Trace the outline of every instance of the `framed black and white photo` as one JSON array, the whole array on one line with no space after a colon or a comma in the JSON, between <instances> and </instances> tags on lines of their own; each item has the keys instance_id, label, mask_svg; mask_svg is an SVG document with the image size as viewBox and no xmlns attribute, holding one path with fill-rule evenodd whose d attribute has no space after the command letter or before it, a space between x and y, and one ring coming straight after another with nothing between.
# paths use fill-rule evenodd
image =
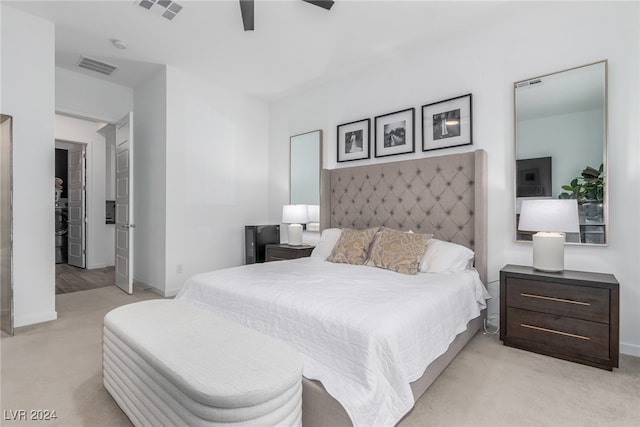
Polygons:
<instances>
[{"instance_id":1,"label":"framed black and white photo","mask_svg":"<svg viewBox=\"0 0 640 427\"><path fill-rule=\"evenodd\" d=\"M343 124L337 126L337 162L343 162L370 158L370 118Z\"/></svg>"},{"instance_id":2,"label":"framed black and white photo","mask_svg":"<svg viewBox=\"0 0 640 427\"><path fill-rule=\"evenodd\" d=\"M375 117L375 157L381 157L409 153L413 153L415 148L414 131L415 109L412 108L396 112Z\"/></svg>"},{"instance_id":3,"label":"framed black and white photo","mask_svg":"<svg viewBox=\"0 0 640 427\"><path fill-rule=\"evenodd\" d=\"M422 106L422 121L423 151L427 151L472 144L472 94L465 95L434 103L429 104Z\"/></svg>"}]
</instances>

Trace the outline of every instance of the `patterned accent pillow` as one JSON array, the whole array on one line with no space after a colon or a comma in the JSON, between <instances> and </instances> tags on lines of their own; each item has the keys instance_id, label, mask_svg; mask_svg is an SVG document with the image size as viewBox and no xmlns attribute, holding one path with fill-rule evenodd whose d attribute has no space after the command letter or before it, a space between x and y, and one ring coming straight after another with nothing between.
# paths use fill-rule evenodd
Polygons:
<instances>
[{"instance_id":1,"label":"patterned accent pillow","mask_svg":"<svg viewBox=\"0 0 640 427\"><path fill-rule=\"evenodd\" d=\"M378 228L379 227L375 227L364 230L343 229L339 239L335 245L330 256L325 260L336 263L344 263L358 265L363 265L366 259L369 247Z\"/></svg>"},{"instance_id":2,"label":"patterned accent pillow","mask_svg":"<svg viewBox=\"0 0 640 427\"><path fill-rule=\"evenodd\" d=\"M420 262L423 257L432 234L421 234L404 232L383 227L369 253L369 258L365 264L374 266L405 274L417 274Z\"/></svg>"}]
</instances>

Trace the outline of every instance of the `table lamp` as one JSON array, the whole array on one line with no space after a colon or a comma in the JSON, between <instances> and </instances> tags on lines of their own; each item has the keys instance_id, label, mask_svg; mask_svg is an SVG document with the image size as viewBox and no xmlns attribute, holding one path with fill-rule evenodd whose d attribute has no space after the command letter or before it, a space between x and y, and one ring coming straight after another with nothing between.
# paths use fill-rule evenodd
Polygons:
<instances>
[{"instance_id":1,"label":"table lamp","mask_svg":"<svg viewBox=\"0 0 640 427\"><path fill-rule=\"evenodd\" d=\"M288 244L294 246L302 245L302 233L303 229L302 224L308 222L308 210L307 205L301 204L297 205L283 205L282 223L289 224L288 229Z\"/></svg>"},{"instance_id":2,"label":"table lamp","mask_svg":"<svg viewBox=\"0 0 640 427\"><path fill-rule=\"evenodd\" d=\"M574 233L579 232L579 223L577 203L575 199L567 200L549 199L541 200L522 200L518 230L523 231L537 231L533 236L533 267L538 270L549 272L558 272L564 270L564 255L565 233L569 232Z\"/></svg>"}]
</instances>

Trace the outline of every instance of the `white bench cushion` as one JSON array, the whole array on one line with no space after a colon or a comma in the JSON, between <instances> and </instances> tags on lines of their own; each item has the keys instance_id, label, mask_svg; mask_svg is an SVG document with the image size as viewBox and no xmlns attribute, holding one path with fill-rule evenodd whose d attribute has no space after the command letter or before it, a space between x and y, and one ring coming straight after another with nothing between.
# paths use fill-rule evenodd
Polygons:
<instances>
[{"instance_id":1,"label":"white bench cushion","mask_svg":"<svg viewBox=\"0 0 640 427\"><path fill-rule=\"evenodd\" d=\"M295 405L299 405L302 370L301 361L296 351L285 343L219 317L203 309L184 302L171 300L150 300L120 307L108 313L104 320L105 372L105 387L109 381L109 388L143 390L154 395L167 404L179 407L178 415L183 419L193 416L219 422L238 422L243 420L258 419L275 421L297 413Z\"/></svg>"}]
</instances>

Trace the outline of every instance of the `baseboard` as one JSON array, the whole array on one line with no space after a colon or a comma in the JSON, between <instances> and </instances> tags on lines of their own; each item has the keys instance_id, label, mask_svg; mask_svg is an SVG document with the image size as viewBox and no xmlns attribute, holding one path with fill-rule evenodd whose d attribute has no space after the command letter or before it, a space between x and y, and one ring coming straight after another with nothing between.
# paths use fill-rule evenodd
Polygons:
<instances>
[{"instance_id":1,"label":"baseboard","mask_svg":"<svg viewBox=\"0 0 640 427\"><path fill-rule=\"evenodd\" d=\"M157 294L162 291L157 288L144 282L134 279L132 280L133 286L133 287L142 290L150 291Z\"/></svg>"},{"instance_id":2,"label":"baseboard","mask_svg":"<svg viewBox=\"0 0 640 427\"><path fill-rule=\"evenodd\" d=\"M103 268L112 267L115 265L113 264L107 264L101 263L99 264L95 264L89 265L88 264L86 268L90 270L91 269L99 269Z\"/></svg>"},{"instance_id":3,"label":"baseboard","mask_svg":"<svg viewBox=\"0 0 640 427\"><path fill-rule=\"evenodd\" d=\"M177 288L177 289L166 290L163 296L167 298L171 298L176 296L180 289L181 288Z\"/></svg>"},{"instance_id":4,"label":"baseboard","mask_svg":"<svg viewBox=\"0 0 640 427\"><path fill-rule=\"evenodd\" d=\"M50 321L55 320L58 318L56 310L52 312L35 314L30 316L14 316L14 328L16 328L30 325Z\"/></svg>"},{"instance_id":5,"label":"baseboard","mask_svg":"<svg viewBox=\"0 0 640 427\"><path fill-rule=\"evenodd\" d=\"M175 297L180 289L163 290L138 280L133 280L133 285L137 288L143 290L149 291L155 294L165 298Z\"/></svg>"},{"instance_id":6,"label":"baseboard","mask_svg":"<svg viewBox=\"0 0 640 427\"><path fill-rule=\"evenodd\" d=\"M631 344L625 343L620 343L619 346L620 353L633 356L640 357L640 345Z\"/></svg>"}]
</instances>

